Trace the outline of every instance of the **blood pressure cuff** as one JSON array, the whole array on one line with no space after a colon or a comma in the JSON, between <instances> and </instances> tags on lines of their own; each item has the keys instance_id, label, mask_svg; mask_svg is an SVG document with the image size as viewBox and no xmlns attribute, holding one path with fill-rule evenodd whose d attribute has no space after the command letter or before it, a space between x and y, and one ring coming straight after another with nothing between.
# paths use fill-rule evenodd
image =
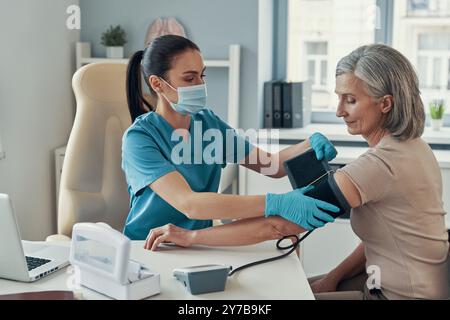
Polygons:
<instances>
[{"instance_id":1,"label":"blood pressure cuff","mask_svg":"<svg viewBox=\"0 0 450 320\"><path fill-rule=\"evenodd\" d=\"M323 160L320 161L316 158L314 150L311 149L306 152L289 160L284 163L285 168L291 184L294 189L305 187L311 185L315 188L304 194L310 197L324 201L334 205L340 209L339 213L335 213L323 210L335 218L342 215L350 213L351 208L338 186L334 178L334 173L327 161Z\"/></svg>"}]
</instances>

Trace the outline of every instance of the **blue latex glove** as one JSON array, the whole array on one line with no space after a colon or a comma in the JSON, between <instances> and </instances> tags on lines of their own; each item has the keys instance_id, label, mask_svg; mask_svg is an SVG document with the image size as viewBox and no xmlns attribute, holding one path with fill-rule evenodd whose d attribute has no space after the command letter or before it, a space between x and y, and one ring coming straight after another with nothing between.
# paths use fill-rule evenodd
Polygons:
<instances>
[{"instance_id":1,"label":"blue latex glove","mask_svg":"<svg viewBox=\"0 0 450 320\"><path fill-rule=\"evenodd\" d=\"M320 133L316 132L309 139L310 144L314 151L315 151L317 159L321 160L325 157L326 160L329 161L333 160L336 156L337 152L333 145L325 136Z\"/></svg>"},{"instance_id":2,"label":"blue latex glove","mask_svg":"<svg viewBox=\"0 0 450 320\"><path fill-rule=\"evenodd\" d=\"M298 225L307 230L312 230L323 226L328 222L334 222L334 218L320 209L323 209L337 213L340 209L335 206L323 201L312 198L303 194L315 188L312 186L300 188L285 194L275 194L269 193L266 195L265 206L265 216L278 215Z\"/></svg>"}]
</instances>

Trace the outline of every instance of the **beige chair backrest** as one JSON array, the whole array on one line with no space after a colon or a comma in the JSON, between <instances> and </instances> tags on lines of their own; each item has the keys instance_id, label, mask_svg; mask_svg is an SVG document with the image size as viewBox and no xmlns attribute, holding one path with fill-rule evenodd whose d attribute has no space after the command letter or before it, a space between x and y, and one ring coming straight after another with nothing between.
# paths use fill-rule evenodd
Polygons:
<instances>
[{"instance_id":1,"label":"beige chair backrest","mask_svg":"<svg viewBox=\"0 0 450 320\"><path fill-rule=\"evenodd\" d=\"M121 167L121 153L122 137L125 131L131 124L126 97L126 64L99 63L84 66L75 73L72 84L77 103L77 109L73 128L69 140L66 151L61 179L58 212L58 234L71 236L73 224L80 222L103 222L107 223L117 230L122 231L129 208L129 198L125 177Z\"/></svg>"}]
</instances>

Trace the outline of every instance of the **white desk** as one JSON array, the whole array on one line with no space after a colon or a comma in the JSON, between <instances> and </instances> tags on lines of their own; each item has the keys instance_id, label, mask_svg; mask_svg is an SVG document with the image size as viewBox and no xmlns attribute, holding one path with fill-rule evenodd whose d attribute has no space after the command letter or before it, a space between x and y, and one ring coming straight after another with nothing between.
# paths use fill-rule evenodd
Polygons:
<instances>
[{"instance_id":1,"label":"white desk","mask_svg":"<svg viewBox=\"0 0 450 320\"><path fill-rule=\"evenodd\" d=\"M174 268L194 265L211 264L217 263L230 265L235 268L244 264L280 254L275 245L276 241L270 241L256 245L239 247L195 247L187 249L175 247L166 247L162 250L157 252L151 252L143 249L143 242L137 241L132 244L131 258L141 262L150 267L161 275L161 293L149 299L177 299L181 300L190 299L257 300L261 299L284 300L292 299L309 300L314 298L301 264L295 252L284 259L253 267L240 272L227 279L226 291L194 296L189 294L181 283L171 275ZM70 290L67 284L74 277L68 272L71 268L64 269L33 283L23 283L0 279L0 294L9 294L23 292L55 290ZM84 299L106 299L106 297L83 287L82 292ZM69 243L58 243L58 245L69 245Z\"/></svg>"}]
</instances>

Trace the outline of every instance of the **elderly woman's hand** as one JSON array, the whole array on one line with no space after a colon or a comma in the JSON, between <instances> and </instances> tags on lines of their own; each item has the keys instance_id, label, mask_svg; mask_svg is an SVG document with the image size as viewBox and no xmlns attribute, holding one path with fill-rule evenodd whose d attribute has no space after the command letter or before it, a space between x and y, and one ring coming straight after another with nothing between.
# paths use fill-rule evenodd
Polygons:
<instances>
[{"instance_id":1,"label":"elderly woman's hand","mask_svg":"<svg viewBox=\"0 0 450 320\"><path fill-rule=\"evenodd\" d=\"M320 133L316 132L309 138L309 142L315 153L318 160L322 160L325 157L326 160L329 161L333 160L336 156L337 152L335 148L331 142L323 135Z\"/></svg>"},{"instance_id":2,"label":"elderly woman's hand","mask_svg":"<svg viewBox=\"0 0 450 320\"><path fill-rule=\"evenodd\" d=\"M194 234L193 230L187 230L176 226L172 224L168 224L164 226L157 228L151 230L148 235L145 243L144 248L148 250L156 251L160 243L165 243L170 242L182 247L188 247L192 245Z\"/></svg>"},{"instance_id":3,"label":"elderly woman's hand","mask_svg":"<svg viewBox=\"0 0 450 320\"><path fill-rule=\"evenodd\" d=\"M337 291L337 287L339 283L340 282L336 279L332 277L328 274L323 277L314 281L314 282L310 283L311 288L314 294L315 293L319 293L332 292Z\"/></svg>"}]
</instances>

